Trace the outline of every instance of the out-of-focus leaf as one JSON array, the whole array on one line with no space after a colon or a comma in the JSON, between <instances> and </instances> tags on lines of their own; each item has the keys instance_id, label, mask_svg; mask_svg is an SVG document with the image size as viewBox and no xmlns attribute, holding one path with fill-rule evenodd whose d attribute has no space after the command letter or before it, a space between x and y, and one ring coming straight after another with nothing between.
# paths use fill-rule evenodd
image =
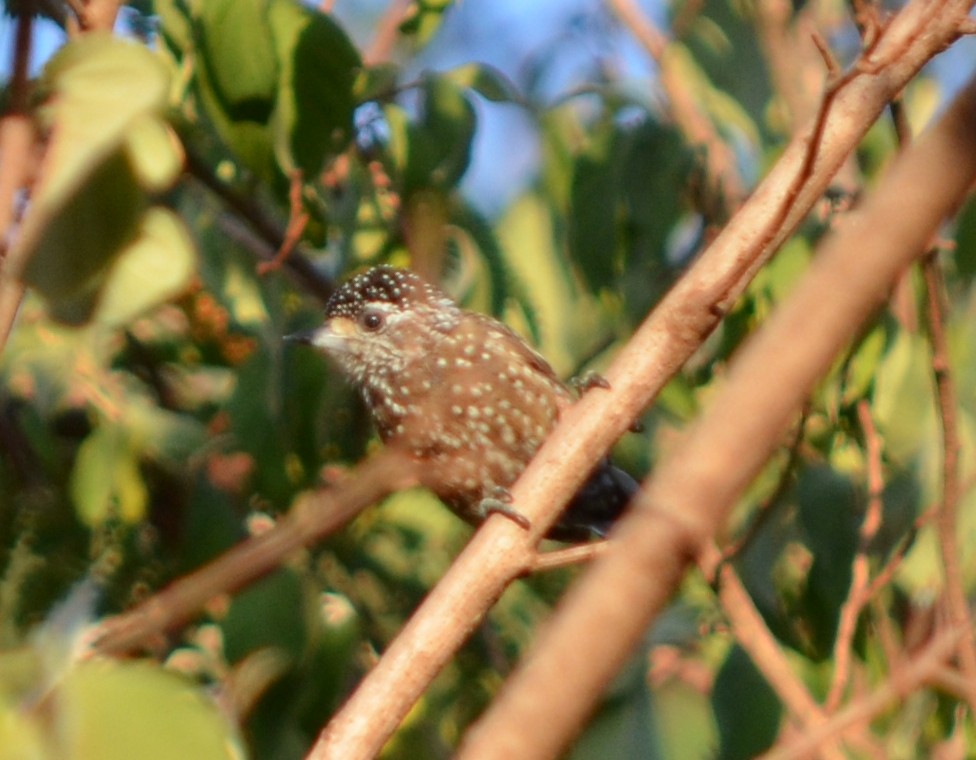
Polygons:
<instances>
[{"instance_id":1,"label":"out-of-focus leaf","mask_svg":"<svg viewBox=\"0 0 976 760\"><path fill-rule=\"evenodd\" d=\"M442 23L444 15L453 4L454 0L415 0L408 9L400 28L401 33L412 36L417 45L426 45L434 36Z\"/></svg>"},{"instance_id":2,"label":"out-of-focus leaf","mask_svg":"<svg viewBox=\"0 0 976 760\"><path fill-rule=\"evenodd\" d=\"M366 67L360 70L356 78L353 88L353 94L357 103L363 103L387 96L395 89L400 71L399 67L394 64L385 63Z\"/></svg>"},{"instance_id":3,"label":"out-of-focus leaf","mask_svg":"<svg viewBox=\"0 0 976 760\"><path fill-rule=\"evenodd\" d=\"M886 455L898 463L906 463L921 450L935 443L937 431L933 399L931 353L924 337L900 331L880 363L875 381L873 412L875 421L884 438Z\"/></svg>"},{"instance_id":4,"label":"out-of-focus leaf","mask_svg":"<svg viewBox=\"0 0 976 760\"><path fill-rule=\"evenodd\" d=\"M696 15L690 33L683 41L690 53L685 59L704 72L715 86L732 96L726 103L737 103L737 110L745 109L750 124L763 124L765 110L772 95L765 59L752 20L743 17L748 11L746 5L720 0L706 0ZM700 87L695 87L700 97L706 94Z\"/></svg>"},{"instance_id":5,"label":"out-of-focus leaf","mask_svg":"<svg viewBox=\"0 0 976 760\"><path fill-rule=\"evenodd\" d=\"M149 137L163 130L159 117L165 103L170 79L157 57L142 46L101 35L87 35L66 45L46 67L41 87L49 97L45 110L45 124L53 131L43 173L24 223L9 256L13 273L47 297L57 317L76 324L87 319L107 267L136 234L140 216L146 205L143 189L157 190L175 177L180 155L172 143ZM147 138L160 155L150 160L144 153Z\"/></svg>"},{"instance_id":6,"label":"out-of-focus leaf","mask_svg":"<svg viewBox=\"0 0 976 760\"><path fill-rule=\"evenodd\" d=\"M957 217L956 238L956 246L953 256L957 271L965 278L970 281L976 276L976 199L971 198L962 209Z\"/></svg>"},{"instance_id":7,"label":"out-of-focus leaf","mask_svg":"<svg viewBox=\"0 0 976 760\"><path fill-rule=\"evenodd\" d=\"M71 477L70 490L79 518L86 524L93 526L115 516L131 524L144 518L148 499L147 489L139 469L138 454L126 430L118 424L101 424L84 441L79 448Z\"/></svg>"},{"instance_id":8,"label":"out-of-focus leaf","mask_svg":"<svg viewBox=\"0 0 976 760\"><path fill-rule=\"evenodd\" d=\"M165 760L203 758L237 760L244 756L238 740L213 703L203 698L199 687L155 665L145 662L120 662L112 660L94 660L76 665L63 682L54 701L58 714L52 735L60 749L58 756L68 758L98 758L102 760Z\"/></svg>"},{"instance_id":9,"label":"out-of-focus leaf","mask_svg":"<svg viewBox=\"0 0 976 760\"><path fill-rule=\"evenodd\" d=\"M168 209L152 208L144 214L137 238L123 250L109 272L93 316L100 322L115 326L125 325L142 312L176 295L187 287L195 271L195 257L193 244L181 219Z\"/></svg>"},{"instance_id":10,"label":"out-of-focus leaf","mask_svg":"<svg viewBox=\"0 0 976 760\"><path fill-rule=\"evenodd\" d=\"M131 245L138 234L140 219L146 208L146 200L139 190L131 165L120 150L98 165L85 179L87 184L55 206L49 206L42 200L36 201L28 217L43 225L37 232L37 247L31 252L23 251L29 256L22 279L46 298L55 317L69 324L81 324L90 318L100 289L110 266L124 249ZM33 231L25 229L22 241Z\"/></svg>"},{"instance_id":11,"label":"out-of-focus leaf","mask_svg":"<svg viewBox=\"0 0 976 760\"><path fill-rule=\"evenodd\" d=\"M230 118L236 121L266 122L270 115L278 82L278 63L269 26L269 0L208 0L200 4L198 29L199 43L203 55L201 63L208 71L208 81Z\"/></svg>"},{"instance_id":12,"label":"out-of-focus leaf","mask_svg":"<svg viewBox=\"0 0 976 760\"><path fill-rule=\"evenodd\" d=\"M407 159L403 178L405 195L424 189L449 189L455 187L469 166L476 115L462 88L444 76L431 74L426 76L421 87L422 98L420 119L410 126L406 136L409 142L404 151Z\"/></svg>"},{"instance_id":13,"label":"out-of-focus leaf","mask_svg":"<svg viewBox=\"0 0 976 760\"><path fill-rule=\"evenodd\" d=\"M353 89L361 64L358 52L343 31L330 17L294 0L271 0L268 19L280 69L274 113L272 121L277 159L286 173L298 167L308 179L317 175L327 156L342 151L352 135L352 118L355 101Z\"/></svg>"},{"instance_id":14,"label":"out-of-focus leaf","mask_svg":"<svg viewBox=\"0 0 976 760\"><path fill-rule=\"evenodd\" d=\"M135 120L125 136L126 154L139 184L148 192L162 192L171 186L179 176L183 163L182 147L172 130L159 119L151 116L145 116Z\"/></svg>"},{"instance_id":15,"label":"out-of-focus leaf","mask_svg":"<svg viewBox=\"0 0 976 760\"><path fill-rule=\"evenodd\" d=\"M813 467L804 471L797 482L795 494L806 543L813 555L813 563L808 573L804 599L806 616L812 627L814 656L825 657L830 655L840 609L847 597L851 581L852 563L858 544L858 533L864 505L849 479L826 467Z\"/></svg>"},{"instance_id":16,"label":"out-of-focus leaf","mask_svg":"<svg viewBox=\"0 0 976 760\"><path fill-rule=\"evenodd\" d=\"M236 662L250 653L265 647L273 647L282 651L294 661L300 657L307 642L307 633L303 618L306 608L305 591L299 578L290 571L282 570L254 584L236 596L226 617L222 622L225 652L229 662Z\"/></svg>"},{"instance_id":17,"label":"out-of-focus leaf","mask_svg":"<svg viewBox=\"0 0 976 760\"><path fill-rule=\"evenodd\" d=\"M685 212L685 203L678 188L685 186L692 164L692 156L680 135L672 129L648 120L622 126L608 119L594 131L591 145L577 161L572 184L569 239L572 254L592 289L597 290L620 283L628 303L628 309L636 318L641 318L669 285L673 276L668 259L667 240Z\"/></svg>"},{"instance_id":18,"label":"out-of-focus leaf","mask_svg":"<svg viewBox=\"0 0 976 760\"><path fill-rule=\"evenodd\" d=\"M712 695L712 703L719 732L719 752L717 757L723 760L747 760L759 755L771 746L778 733L782 707L775 693L758 670L746 652L739 646L733 646L716 678Z\"/></svg>"},{"instance_id":19,"label":"out-of-focus leaf","mask_svg":"<svg viewBox=\"0 0 976 760\"><path fill-rule=\"evenodd\" d=\"M523 99L513 83L499 70L489 65L481 63L468 63L448 71L444 75L462 87L473 90L489 101L499 103L520 103Z\"/></svg>"},{"instance_id":20,"label":"out-of-focus leaf","mask_svg":"<svg viewBox=\"0 0 976 760\"><path fill-rule=\"evenodd\" d=\"M647 683L647 651L641 651L615 680L607 696L569 754L571 760L597 760L603 758L651 758L662 757L654 720L652 696Z\"/></svg>"},{"instance_id":21,"label":"out-of-focus leaf","mask_svg":"<svg viewBox=\"0 0 976 760\"><path fill-rule=\"evenodd\" d=\"M843 401L849 404L868 397L872 389L883 357L887 348L889 337L884 324L878 324L859 342L856 350L847 364L844 380L843 393Z\"/></svg>"}]
</instances>

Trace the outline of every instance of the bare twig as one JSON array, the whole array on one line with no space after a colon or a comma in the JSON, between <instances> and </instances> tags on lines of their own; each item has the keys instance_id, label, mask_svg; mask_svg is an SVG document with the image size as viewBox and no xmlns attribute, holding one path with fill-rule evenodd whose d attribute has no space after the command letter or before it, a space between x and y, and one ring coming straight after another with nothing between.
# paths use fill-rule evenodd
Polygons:
<instances>
[{"instance_id":1,"label":"bare twig","mask_svg":"<svg viewBox=\"0 0 976 760\"><path fill-rule=\"evenodd\" d=\"M605 0L608 6L658 64L660 69L659 82L668 97L671 113L677 125L683 132L689 144L704 149L708 180L722 199L725 213L732 213L740 204L745 192L735 156L729 145L722 138L690 88L677 60L669 54L668 39L643 13L634 0Z\"/></svg>"},{"instance_id":2,"label":"bare twig","mask_svg":"<svg viewBox=\"0 0 976 760\"><path fill-rule=\"evenodd\" d=\"M867 401L861 400L857 405L857 414L864 437L867 463L868 503L859 532L859 547L853 562L851 584L846 601L841 608L834 647L834 671L825 704L827 712L836 711L849 681L853 652L853 641L860 615L870 598L870 563L869 548L881 525L883 505L882 496L884 486L882 464L881 440L875 427Z\"/></svg>"},{"instance_id":3,"label":"bare twig","mask_svg":"<svg viewBox=\"0 0 976 760\"><path fill-rule=\"evenodd\" d=\"M927 300L926 318L932 345L932 367L937 391L936 395L942 434L942 502L937 518L937 527L945 577L945 605L952 625L966 632L959 644L960 667L970 684L968 699L971 712L976 716L976 646L962 572L957 534L959 493L959 456L960 444L957 416L957 397L951 372L945 328L944 283L936 256L933 252L923 263Z\"/></svg>"},{"instance_id":4,"label":"bare twig","mask_svg":"<svg viewBox=\"0 0 976 760\"><path fill-rule=\"evenodd\" d=\"M391 58L400 27L405 19L406 15L412 4L410 0L390 0L390 4L377 26L377 30L372 42L363 57L365 62L370 65L374 65L387 61Z\"/></svg>"},{"instance_id":5,"label":"bare twig","mask_svg":"<svg viewBox=\"0 0 976 760\"><path fill-rule=\"evenodd\" d=\"M390 493L410 487L417 483L416 463L395 450L386 450L355 468L338 485L302 497L272 529L248 539L202 568L179 579L135 608L105 622L94 632L93 649L102 654L118 654L149 645L153 638L187 622L214 596L234 591L274 570L295 550L311 544L340 528L362 510Z\"/></svg>"},{"instance_id":6,"label":"bare twig","mask_svg":"<svg viewBox=\"0 0 976 760\"><path fill-rule=\"evenodd\" d=\"M554 757L581 725L590 709L679 582L687 564L730 511L736 499L781 441L783 434L816 381L881 303L900 271L923 252L941 221L958 207L976 176L976 83L974 79L934 127L893 165L883 184L852 214L851 222L825 241L806 276L764 327L748 343L730 367L726 384L717 390L708 409L644 485L635 504L612 535L612 549L593 564L564 599L561 610L536 641L527 658L484 717L467 734L459 758ZM945 7L937 19L953 39L959 18L968 12L968 2ZM578 658L580 642L599 638L602 645L582 662ZM927 17L927 4L906 6L914 23ZM626 383L608 373L613 389L606 395L614 400ZM593 396L582 399L579 409L597 403ZM576 414L573 433L579 437L581 421ZM918 41L937 30L931 25L926 35L915 34ZM844 102L839 92L833 104Z\"/></svg>"},{"instance_id":7,"label":"bare twig","mask_svg":"<svg viewBox=\"0 0 976 760\"><path fill-rule=\"evenodd\" d=\"M935 679L940 669L956 647L962 632L957 629L951 629L940 634L918 654L895 669L887 679L872 693L855 701L834 715L825 723L805 733L792 742L765 755L763 760L793 760L813 756L833 738L858 725L865 725L888 708L892 703L916 690L920 686Z\"/></svg>"},{"instance_id":8,"label":"bare twig","mask_svg":"<svg viewBox=\"0 0 976 760\"><path fill-rule=\"evenodd\" d=\"M558 550L545 552L538 552L525 575L538 573L573 565L589 562L603 554L608 548L606 541L600 541Z\"/></svg>"},{"instance_id":9,"label":"bare twig","mask_svg":"<svg viewBox=\"0 0 976 760\"><path fill-rule=\"evenodd\" d=\"M16 201L18 192L28 184L32 169L34 133L29 114L29 69L33 24L31 14L25 12L16 17L16 36L12 56L8 109L0 124L0 243L4 256L0 258L0 353L4 348L15 321L24 292L24 285L4 272L6 248L9 242L12 227L17 217Z\"/></svg>"},{"instance_id":10,"label":"bare twig","mask_svg":"<svg viewBox=\"0 0 976 760\"><path fill-rule=\"evenodd\" d=\"M279 251L286 243L286 233L264 208L252 198L240 193L219 178L204 159L188 145L184 144L188 173L217 196L261 237L269 246L272 251ZM330 297L334 288L334 283L319 272L303 253L299 244L284 260L284 264L301 283L306 290L324 302Z\"/></svg>"},{"instance_id":11,"label":"bare twig","mask_svg":"<svg viewBox=\"0 0 976 760\"><path fill-rule=\"evenodd\" d=\"M707 576L717 573L720 602L736 640L747 653L786 707L791 721L800 727L807 728L823 724L827 717L791 667L784 651L764 622L760 613L732 565L723 561L715 545L707 545L698 561ZM835 742L824 747L824 757L841 759L844 755Z\"/></svg>"},{"instance_id":12,"label":"bare twig","mask_svg":"<svg viewBox=\"0 0 976 760\"><path fill-rule=\"evenodd\" d=\"M279 269L292 253L300 241L309 220L309 213L305 210L302 200L303 180L302 171L296 169L292 174L290 182L289 199L290 207L288 223L284 234L284 238L273 258L268 261L260 262L257 270L259 275L264 275L272 271Z\"/></svg>"}]
</instances>

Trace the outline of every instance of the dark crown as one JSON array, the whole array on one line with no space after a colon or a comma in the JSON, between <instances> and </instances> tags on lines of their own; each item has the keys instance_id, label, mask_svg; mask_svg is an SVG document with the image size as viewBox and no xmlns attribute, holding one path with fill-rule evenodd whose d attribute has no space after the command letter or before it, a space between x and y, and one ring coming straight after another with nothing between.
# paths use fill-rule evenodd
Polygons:
<instances>
[{"instance_id":1,"label":"dark crown","mask_svg":"<svg viewBox=\"0 0 976 760\"><path fill-rule=\"evenodd\" d=\"M345 283L333 294L326 307L326 317L356 317L368 303L386 303L403 310L423 305L435 307L454 307L453 302L439 290L410 271L386 266L378 266L356 275Z\"/></svg>"}]
</instances>

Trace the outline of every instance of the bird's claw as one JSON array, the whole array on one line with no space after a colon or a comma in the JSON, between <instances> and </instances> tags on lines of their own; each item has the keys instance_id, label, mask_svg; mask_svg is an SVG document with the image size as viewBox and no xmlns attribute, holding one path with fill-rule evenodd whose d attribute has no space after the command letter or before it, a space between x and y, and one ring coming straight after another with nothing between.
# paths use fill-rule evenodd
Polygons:
<instances>
[{"instance_id":1,"label":"bird's claw","mask_svg":"<svg viewBox=\"0 0 976 760\"><path fill-rule=\"evenodd\" d=\"M612 387L605 377L594 371L586 371L582 375L570 379L569 383L578 396L581 396L592 389L597 388L608 390Z\"/></svg>"},{"instance_id":2,"label":"bird's claw","mask_svg":"<svg viewBox=\"0 0 976 760\"><path fill-rule=\"evenodd\" d=\"M493 487L487 496L480 501L477 506L477 511L482 520L494 513L499 514L511 520L525 530L530 530L531 522L526 516L510 505L514 499L507 489L500 487Z\"/></svg>"}]
</instances>

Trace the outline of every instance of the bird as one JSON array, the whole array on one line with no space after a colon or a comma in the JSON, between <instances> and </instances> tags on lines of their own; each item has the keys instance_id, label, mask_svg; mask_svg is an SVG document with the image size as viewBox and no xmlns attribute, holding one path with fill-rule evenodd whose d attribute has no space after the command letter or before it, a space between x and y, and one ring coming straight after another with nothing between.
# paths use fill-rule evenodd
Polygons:
<instances>
[{"instance_id":1,"label":"bird","mask_svg":"<svg viewBox=\"0 0 976 760\"><path fill-rule=\"evenodd\" d=\"M560 410L577 400L569 385L563 383L548 362L505 324L489 316L462 308L440 289L409 270L380 264L358 273L340 285L327 302L321 326L288 337L291 341L308 344L330 358L351 385L359 390L383 444L400 448L422 463L420 481L461 518L476 526L495 511L528 529L531 525L513 505L510 489L558 421ZM545 537L575 544L605 536L639 487L632 477L605 458L599 462ZM598 379L590 384L606 385Z\"/></svg>"}]
</instances>

